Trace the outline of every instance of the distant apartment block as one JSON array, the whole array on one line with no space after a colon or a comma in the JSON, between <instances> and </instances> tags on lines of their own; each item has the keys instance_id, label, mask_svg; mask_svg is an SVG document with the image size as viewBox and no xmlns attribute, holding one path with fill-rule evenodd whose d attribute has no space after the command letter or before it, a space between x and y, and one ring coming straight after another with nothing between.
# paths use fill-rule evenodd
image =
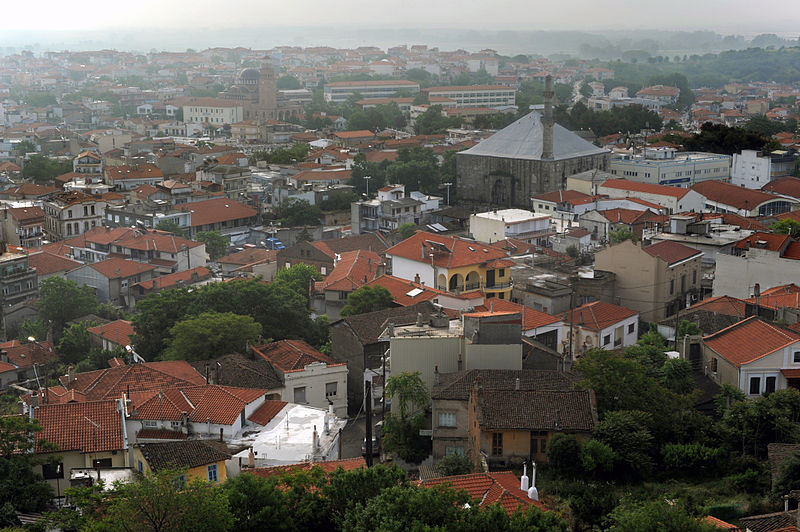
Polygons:
<instances>
[{"instance_id":1,"label":"distant apartment block","mask_svg":"<svg viewBox=\"0 0 800 532\"><path fill-rule=\"evenodd\" d=\"M511 106L515 105L515 90L506 86L500 85L473 85L471 86L452 86L432 87L423 90L431 98L446 98L455 101L458 108L482 107L494 107Z\"/></svg>"},{"instance_id":2,"label":"distant apartment block","mask_svg":"<svg viewBox=\"0 0 800 532\"><path fill-rule=\"evenodd\" d=\"M731 172L731 182L735 185L753 189L759 189L775 178L789 176L798 160L798 152L781 150L766 154L753 150L742 150L741 154L733 154L733 162Z\"/></svg>"},{"instance_id":3,"label":"distant apartment block","mask_svg":"<svg viewBox=\"0 0 800 532\"><path fill-rule=\"evenodd\" d=\"M610 158L608 170L611 174L628 180L646 183L679 186L690 186L700 181L729 179L730 173L731 157L727 155L698 152L678 152L673 148L645 148L643 154L634 156L626 155Z\"/></svg>"},{"instance_id":4,"label":"distant apartment block","mask_svg":"<svg viewBox=\"0 0 800 532\"><path fill-rule=\"evenodd\" d=\"M359 94L362 99L385 98L392 97L400 91L406 91L412 94L420 93L420 85L416 82L405 80L374 80L372 81L344 81L327 83L324 88L323 95L326 102L331 102L338 103L347 101L348 98L354 94Z\"/></svg>"},{"instance_id":5,"label":"distant apartment block","mask_svg":"<svg viewBox=\"0 0 800 532\"><path fill-rule=\"evenodd\" d=\"M184 122L189 123L209 123L213 125L221 126L225 124L234 124L243 120L243 105L236 101L217 98L194 98L183 105L184 118Z\"/></svg>"}]
</instances>

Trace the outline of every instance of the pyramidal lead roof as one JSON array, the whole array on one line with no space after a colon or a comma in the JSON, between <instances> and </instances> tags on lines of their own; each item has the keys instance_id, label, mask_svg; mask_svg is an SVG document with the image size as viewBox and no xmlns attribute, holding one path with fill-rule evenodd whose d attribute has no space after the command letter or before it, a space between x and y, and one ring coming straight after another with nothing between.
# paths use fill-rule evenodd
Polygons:
<instances>
[{"instance_id":1,"label":"pyramidal lead roof","mask_svg":"<svg viewBox=\"0 0 800 532\"><path fill-rule=\"evenodd\" d=\"M469 149L460 153L469 155L499 157L519 159L540 160L542 155L543 135L543 128L540 114L536 112L531 112L498 132ZM597 147L574 133L555 123L553 130L553 159L558 160L607 153L607 149Z\"/></svg>"}]
</instances>

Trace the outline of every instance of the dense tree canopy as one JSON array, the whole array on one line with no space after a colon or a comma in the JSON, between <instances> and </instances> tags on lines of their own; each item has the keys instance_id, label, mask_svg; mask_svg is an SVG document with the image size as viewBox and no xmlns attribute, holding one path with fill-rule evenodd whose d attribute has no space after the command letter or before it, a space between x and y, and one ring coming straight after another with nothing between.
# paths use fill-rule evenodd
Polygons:
<instances>
[{"instance_id":1,"label":"dense tree canopy","mask_svg":"<svg viewBox=\"0 0 800 532\"><path fill-rule=\"evenodd\" d=\"M228 249L230 245L230 240L217 231L207 231L203 232L198 232L195 238L198 242L203 242L210 259L214 261L227 254Z\"/></svg>"},{"instance_id":2,"label":"dense tree canopy","mask_svg":"<svg viewBox=\"0 0 800 532\"><path fill-rule=\"evenodd\" d=\"M556 107L555 116L556 122L572 130L588 129L600 137L615 133L622 132L638 133L640 130L648 128L657 130L661 129L662 123L661 118L655 113L637 105L633 105L622 107L616 107L609 111L592 111L583 104L579 102L569 110L564 107Z\"/></svg>"},{"instance_id":3,"label":"dense tree canopy","mask_svg":"<svg viewBox=\"0 0 800 532\"><path fill-rule=\"evenodd\" d=\"M97 306L97 301L93 289L87 285L79 286L74 281L61 277L54 276L46 279L39 284L39 295L37 303L40 318L43 322L51 323L53 334L58 337L66 322L93 312Z\"/></svg>"},{"instance_id":4,"label":"dense tree canopy","mask_svg":"<svg viewBox=\"0 0 800 532\"><path fill-rule=\"evenodd\" d=\"M319 225L321 220L322 212L318 206L310 204L309 200L294 198L289 198L283 202L277 212L281 225L291 227L305 225Z\"/></svg>"},{"instance_id":5,"label":"dense tree canopy","mask_svg":"<svg viewBox=\"0 0 800 532\"><path fill-rule=\"evenodd\" d=\"M175 324L170 330L171 337L168 341L168 347L164 354L164 359L193 361L204 360L233 352L244 353L248 344L255 344L261 332L261 325L254 321L252 317L232 313L204 312L195 317L190 317Z\"/></svg>"},{"instance_id":6,"label":"dense tree canopy","mask_svg":"<svg viewBox=\"0 0 800 532\"><path fill-rule=\"evenodd\" d=\"M60 162L43 155L37 154L33 154L24 162L23 171L23 177L30 179L38 183L51 183L54 177L73 171L73 166L71 161L66 161Z\"/></svg>"}]
</instances>

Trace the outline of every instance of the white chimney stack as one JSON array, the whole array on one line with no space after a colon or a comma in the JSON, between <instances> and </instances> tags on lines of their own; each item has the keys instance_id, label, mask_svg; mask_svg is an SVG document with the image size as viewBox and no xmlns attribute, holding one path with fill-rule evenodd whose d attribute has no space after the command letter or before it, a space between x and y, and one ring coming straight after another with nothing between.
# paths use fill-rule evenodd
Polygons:
<instances>
[{"instance_id":1,"label":"white chimney stack","mask_svg":"<svg viewBox=\"0 0 800 532\"><path fill-rule=\"evenodd\" d=\"M523 475L521 479L521 490L525 492L527 492L529 488L529 478L527 475L527 463L524 463L524 466Z\"/></svg>"},{"instance_id":2,"label":"white chimney stack","mask_svg":"<svg viewBox=\"0 0 800 532\"><path fill-rule=\"evenodd\" d=\"M538 490L535 486L536 474L536 466L535 462L532 462L531 487L528 490L528 498L532 500L539 500Z\"/></svg>"}]
</instances>

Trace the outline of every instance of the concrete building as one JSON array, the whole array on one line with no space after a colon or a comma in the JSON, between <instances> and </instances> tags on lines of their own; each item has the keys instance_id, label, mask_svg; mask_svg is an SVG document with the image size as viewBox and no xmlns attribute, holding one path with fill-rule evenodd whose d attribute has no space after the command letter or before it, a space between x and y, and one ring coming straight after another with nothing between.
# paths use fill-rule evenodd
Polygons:
<instances>
[{"instance_id":1,"label":"concrete building","mask_svg":"<svg viewBox=\"0 0 800 532\"><path fill-rule=\"evenodd\" d=\"M639 182L625 179L615 179L606 181L597 188L597 193L614 198L635 198L656 204L666 209L669 214L688 211L701 212L706 208L706 199L699 190Z\"/></svg>"},{"instance_id":2,"label":"concrete building","mask_svg":"<svg viewBox=\"0 0 800 532\"><path fill-rule=\"evenodd\" d=\"M713 283L713 296L727 295L739 298L746 298L752 295L757 283L763 290L797 281L797 272L800 265L800 244L788 235L757 232L737 242L730 250L730 254L718 253L716 257L716 268Z\"/></svg>"},{"instance_id":3,"label":"concrete building","mask_svg":"<svg viewBox=\"0 0 800 532\"><path fill-rule=\"evenodd\" d=\"M702 277L701 266L702 252L675 242L666 241L644 247L640 244L627 240L619 244L605 248L595 254L595 269L612 272L616 275L615 295L617 304L637 311L641 314L641 319L649 322L662 319L691 304L692 297L697 298Z\"/></svg>"},{"instance_id":4,"label":"concrete building","mask_svg":"<svg viewBox=\"0 0 800 532\"><path fill-rule=\"evenodd\" d=\"M244 103L233 100L218 98L202 97L204 98L190 98L182 107L184 115L184 122L206 124L220 128L225 125L233 124L244 120Z\"/></svg>"},{"instance_id":5,"label":"concrete building","mask_svg":"<svg viewBox=\"0 0 800 532\"><path fill-rule=\"evenodd\" d=\"M609 350L628 347L635 344L638 339L638 331L639 313L634 310L601 301L596 301L579 306L571 311L565 312L562 316L565 340L561 347L565 352L569 352L570 344L570 328L572 331L572 349L575 356L594 348Z\"/></svg>"},{"instance_id":6,"label":"concrete building","mask_svg":"<svg viewBox=\"0 0 800 532\"><path fill-rule=\"evenodd\" d=\"M353 234L358 234L377 231L392 232L402 225L408 223L419 225L421 221L423 202L414 198L405 196L405 185L389 185L379 189L375 199L357 201L351 204L351 224Z\"/></svg>"},{"instance_id":7,"label":"concrete building","mask_svg":"<svg viewBox=\"0 0 800 532\"><path fill-rule=\"evenodd\" d=\"M38 283L36 271L30 267L27 254L7 252L4 246L0 251L0 301L4 309L36 296L38 289Z\"/></svg>"},{"instance_id":8,"label":"concrete building","mask_svg":"<svg viewBox=\"0 0 800 532\"><path fill-rule=\"evenodd\" d=\"M104 261L85 265L68 272L65 277L75 282L80 286L86 285L94 289L98 302L107 303L119 307L129 308L130 286L136 283L150 279L154 277L155 265L138 263L120 258L112 258Z\"/></svg>"},{"instance_id":9,"label":"concrete building","mask_svg":"<svg viewBox=\"0 0 800 532\"><path fill-rule=\"evenodd\" d=\"M561 126L554 123L552 79L548 77L546 81L544 115L532 112L469 149L458 153L456 157L459 201L471 204L524 208L530 208L530 197L563 188L567 176L596 168L605 169L608 161L609 151L597 147Z\"/></svg>"},{"instance_id":10,"label":"concrete building","mask_svg":"<svg viewBox=\"0 0 800 532\"><path fill-rule=\"evenodd\" d=\"M754 150L743 150L738 154L734 154L731 172L731 184L752 189L760 189L774 179L789 176L797 163L799 157L797 151L776 151L769 154Z\"/></svg>"},{"instance_id":11,"label":"concrete building","mask_svg":"<svg viewBox=\"0 0 800 532\"><path fill-rule=\"evenodd\" d=\"M54 193L43 201L43 208L45 216L45 224L44 229L48 239L54 241L80 235L102 225L106 201L77 191Z\"/></svg>"},{"instance_id":12,"label":"concrete building","mask_svg":"<svg viewBox=\"0 0 800 532\"><path fill-rule=\"evenodd\" d=\"M530 243L545 244L549 235L553 232L550 226L550 216L519 209L505 209L472 214L470 218L470 230L472 237L481 242L492 243L512 238Z\"/></svg>"},{"instance_id":13,"label":"concrete building","mask_svg":"<svg viewBox=\"0 0 800 532\"><path fill-rule=\"evenodd\" d=\"M608 164L608 171L613 175L633 181L662 185L683 186L690 186L698 182L715 179L728 179L730 175L731 157L726 155L696 152L678 152L673 148L650 148L646 147L641 155L616 155L611 157Z\"/></svg>"},{"instance_id":14,"label":"concrete building","mask_svg":"<svg viewBox=\"0 0 800 532\"><path fill-rule=\"evenodd\" d=\"M31 206L27 207L11 207L7 208L2 211L2 232L4 240L7 244L29 248L36 248L41 246L44 235L45 215L43 209L38 206Z\"/></svg>"},{"instance_id":15,"label":"concrete building","mask_svg":"<svg viewBox=\"0 0 800 532\"><path fill-rule=\"evenodd\" d=\"M733 213L746 217L765 216L778 214L790 211L794 207L800 205L800 200L782 196L778 196L759 190L755 190L720 181L713 180L695 184L692 189L705 197L704 210L712 212Z\"/></svg>"},{"instance_id":16,"label":"concrete building","mask_svg":"<svg viewBox=\"0 0 800 532\"><path fill-rule=\"evenodd\" d=\"M471 85L469 86L444 86L424 88L423 92L427 94L429 98L446 98L456 102L456 108L469 108L484 107L493 108L511 106L515 106L515 90L506 86L500 85Z\"/></svg>"},{"instance_id":17,"label":"concrete building","mask_svg":"<svg viewBox=\"0 0 800 532\"><path fill-rule=\"evenodd\" d=\"M357 93L361 95L363 99L384 98L392 97L399 91L406 91L412 94L416 94L420 92L420 88L419 83L406 80L373 80L371 81L343 81L326 83L323 90L323 95L326 102L331 102L338 103L345 102L351 96Z\"/></svg>"}]
</instances>

